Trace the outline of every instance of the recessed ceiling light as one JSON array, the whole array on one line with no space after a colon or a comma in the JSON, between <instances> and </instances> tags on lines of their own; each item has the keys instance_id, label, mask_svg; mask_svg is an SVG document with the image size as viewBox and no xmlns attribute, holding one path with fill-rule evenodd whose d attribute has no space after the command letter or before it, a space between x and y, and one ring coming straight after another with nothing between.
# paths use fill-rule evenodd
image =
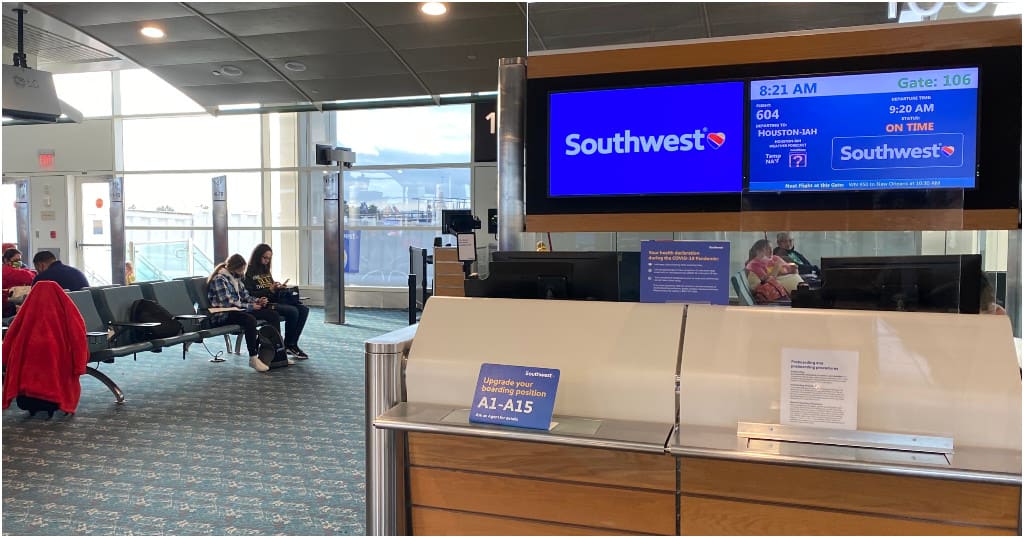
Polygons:
<instances>
[{"instance_id":1,"label":"recessed ceiling light","mask_svg":"<svg viewBox=\"0 0 1024 538\"><path fill-rule=\"evenodd\" d=\"M445 4L441 2L426 2L421 5L421 11L428 15L435 16L439 16L444 14L447 12L447 8Z\"/></svg>"},{"instance_id":2,"label":"recessed ceiling light","mask_svg":"<svg viewBox=\"0 0 1024 538\"><path fill-rule=\"evenodd\" d=\"M224 65L219 69L222 75L233 77L237 77L240 76L244 73L242 69L236 66L232 65Z\"/></svg>"},{"instance_id":3,"label":"recessed ceiling light","mask_svg":"<svg viewBox=\"0 0 1024 538\"><path fill-rule=\"evenodd\" d=\"M214 70L210 73L214 76L220 76L223 74L218 70Z\"/></svg>"},{"instance_id":4,"label":"recessed ceiling light","mask_svg":"<svg viewBox=\"0 0 1024 538\"><path fill-rule=\"evenodd\" d=\"M285 69L295 72L304 72L307 68L305 64L301 62L297 61L286 61L284 64Z\"/></svg>"},{"instance_id":5,"label":"recessed ceiling light","mask_svg":"<svg viewBox=\"0 0 1024 538\"><path fill-rule=\"evenodd\" d=\"M142 28L141 27L140 32L143 36L156 39L165 37L165 32L161 29L157 27L153 26L146 26Z\"/></svg>"}]
</instances>

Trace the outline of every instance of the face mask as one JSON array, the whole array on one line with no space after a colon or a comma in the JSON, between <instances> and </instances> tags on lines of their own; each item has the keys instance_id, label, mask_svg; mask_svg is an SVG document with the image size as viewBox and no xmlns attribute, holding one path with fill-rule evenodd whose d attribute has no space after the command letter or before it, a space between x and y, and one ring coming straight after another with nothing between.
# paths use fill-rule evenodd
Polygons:
<instances>
[{"instance_id":1,"label":"face mask","mask_svg":"<svg viewBox=\"0 0 1024 538\"><path fill-rule=\"evenodd\" d=\"M22 261L18 260L19 261L15 261L11 262L11 266L14 268L21 268L24 266L23 265Z\"/></svg>"}]
</instances>

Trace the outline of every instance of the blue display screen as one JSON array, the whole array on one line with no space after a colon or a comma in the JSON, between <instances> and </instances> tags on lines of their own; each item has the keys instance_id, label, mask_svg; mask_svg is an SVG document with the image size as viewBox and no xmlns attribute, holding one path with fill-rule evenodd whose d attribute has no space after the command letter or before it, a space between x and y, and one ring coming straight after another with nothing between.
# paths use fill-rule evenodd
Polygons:
<instances>
[{"instance_id":1,"label":"blue display screen","mask_svg":"<svg viewBox=\"0 0 1024 538\"><path fill-rule=\"evenodd\" d=\"M742 189L744 84L740 82L716 83L554 93L549 95L549 195L553 197L715 193L739 193Z\"/></svg>"},{"instance_id":2,"label":"blue display screen","mask_svg":"<svg viewBox=\"0 0 1024 538\"><path fill-rule=\"evenodd\" d=\"M755 192L821 191L956 188L974 188L975 180L979 72L977 68L950 69L751 81L750 89L749 190Z\"/></svg>"}]
</instances>

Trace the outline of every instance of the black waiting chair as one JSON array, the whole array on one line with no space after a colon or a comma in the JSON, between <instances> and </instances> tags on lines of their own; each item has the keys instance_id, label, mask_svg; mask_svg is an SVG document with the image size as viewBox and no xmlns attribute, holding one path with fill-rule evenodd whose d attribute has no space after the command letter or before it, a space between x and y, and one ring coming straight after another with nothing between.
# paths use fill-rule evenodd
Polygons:
<instances>
[{"instance_id":1,"label":"black waiting chair","mask_svg":"<svg viewBox=\"0 0 1024 538\"><path fill-rule=\"evenodd\" d=\"M100 314L106 316L105 321L116 330L137 329L128 331L135 334L144 333L144 329L150 324L133 322L130 318L130 310L135 301L144 298L141 288L133 285L120 287L106 288L92 291L93 295L101 299L96 302L101 305ZM178 335L162 338L147 338L143 336L132 336L133 341L147 341L153 344L152 352L160 352L163 348L181 344L186 344L183 350L183 359L187 350L187 344L202 340L201 335L197 332L187 332Z\"/></svg>"},{"instance_id":2,"label":"black waiting chair","mask_svg":"<svg viewBox=\"0 0 1024 538\"><path fill-rule=\"evenodd\" d=\"M158 303L182 323L186 331L194 331L199 333L203 339L219 336L225 336L242 331L238 325L227 325L215 327L209 327L209 318L207 314L197 314L193 300L185 282L181 280L172 280L141 284L144 296ZM226 343L231 343L226 337Z\"/></svg>"},{"instance_id":3,"label":"black waiting chair","mask_svg":"<svg viewBox=\"0 0 1024 538\"><path fill-rule=\"evenodd\" d=\"M115 358L131 355L134 357L137 353L151 350L154 346L149 342L141 342L111 347L108 337L107 327L97 309L91 292L87 290L68 292L69 297L78 309L84 320L87 333L88 347L90 354L89 362L100 362L113 363ZM97 379L110 389L115 396L117 403L122 403L124 399L123 392L110 378L91 367L87 367L87 373Z\"/></svg>"}]
</instances>

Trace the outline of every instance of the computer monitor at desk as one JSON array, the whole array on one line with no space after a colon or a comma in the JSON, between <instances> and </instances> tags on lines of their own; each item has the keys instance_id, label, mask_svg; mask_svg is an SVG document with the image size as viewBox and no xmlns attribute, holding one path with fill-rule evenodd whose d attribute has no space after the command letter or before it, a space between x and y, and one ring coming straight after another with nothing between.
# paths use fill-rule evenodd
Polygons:
<instances>
[{"instance_id":1,"label":"computer monitor at desk","mask_svg":"<svg viewBox=\"0 0 1024 538\"><path fill-rule=\"evenodd\" d=\"M821 268L823 285L820 291L823 306L843 309L965 313L978 314L980 309L981 277L981 255L924 255L918 256L851 257L822 258Z\"/></svg>"},{"instance_id":2,"label":"computer monitor at desk","mask_svg":"<svg viewBox=\"0 0 1024 538\"><path fill-rule=\"evenodd\" d=\"M568 299L614 301L619 301L619 255L615 252L513 252L499 251L494 253L489 266L489 276L485 279L468 279L465 283L465 293L467 297L514 298L533 299Z\"/></svg>"}]
</instances>

